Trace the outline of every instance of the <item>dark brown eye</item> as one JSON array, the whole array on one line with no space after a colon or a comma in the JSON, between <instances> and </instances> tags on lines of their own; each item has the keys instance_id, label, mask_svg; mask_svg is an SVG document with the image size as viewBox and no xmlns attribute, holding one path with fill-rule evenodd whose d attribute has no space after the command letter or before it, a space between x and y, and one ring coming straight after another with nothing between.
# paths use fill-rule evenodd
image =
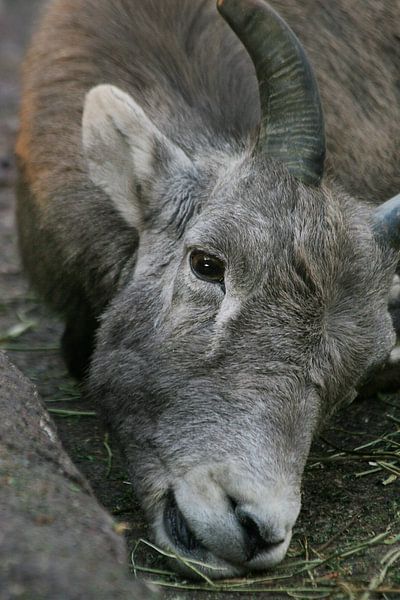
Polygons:
<instances>
[{"instance_id":1,"label":"dark brown eye","mask_svg":"<svg viewBox=\"0 0 400 600\"><path fill-rule=\"evenodd\" d=\"M223 286L224 282L225 265L224 265L223 261L216 257L199 250L193 250L190 256L190 263L193 273L200 279L213 283L217 283Z\"/></svg>"}]
</instances>

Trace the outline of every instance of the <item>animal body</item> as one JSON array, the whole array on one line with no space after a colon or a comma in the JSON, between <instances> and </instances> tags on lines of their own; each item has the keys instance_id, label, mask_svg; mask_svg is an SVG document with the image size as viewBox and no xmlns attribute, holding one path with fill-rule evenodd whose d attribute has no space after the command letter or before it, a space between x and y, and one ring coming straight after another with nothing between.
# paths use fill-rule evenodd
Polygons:
<instances>
[{"instance_id":1,"label":"animal body","mask_svg":"<svg viewBox=\"0 0 400 600\"><path fill-rule=\"evenodd\" d=\"M124 448L133 483L160 545L214 566L209 576L229 576L274 565L284 557L299 510L301 477L314 432L325 417L344 402L350 402L367 373L386 359L396 340L388 308L388 295L398 259L398 198L383 204L400 190L399 5L397 1L277 0L271 3L298 35L262 0L198 0L50 0L25 63L20 133L17 148L19 164L18 218L22 259L35 287L66 320L63 349L72 373L86 376L86 392L95 397Z\"/></svg>"}]
</instances>

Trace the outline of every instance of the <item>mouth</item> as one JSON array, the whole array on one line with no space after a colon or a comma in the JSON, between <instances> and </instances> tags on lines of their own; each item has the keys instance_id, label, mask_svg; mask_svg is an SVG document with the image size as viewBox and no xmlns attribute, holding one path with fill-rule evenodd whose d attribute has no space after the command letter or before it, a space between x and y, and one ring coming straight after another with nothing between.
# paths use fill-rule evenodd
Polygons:
<instances>
[{"instance_id":1,"label":"mouth","mask_svg":"<svg viewBox=\"0 0 400 600\"><path fill-rule=\"evenodd\" d=\"M266 560L266 555L272 556L279 552L279 548L285 545L285 540L280 540L273 543L268 543L261 537L257 528L254 524L246 522L245 518L238 514L240 524L244 529L244 535L246 550L242 560L227 560L222 557L210 552L209 548L200 541L193 531L178 505L172 490L167 496L163 514L163 525L165 533L177 554L187 557L194 557L198 560L206 563L217 562L225 565L223 569L234 570L235 574L251 568L263 568ZM272 563L277 562L272 559Z\"/></svg>"},{"instance_id":2,"label":"mouth","mask_svg":"<svg viewBox=\"0 0 400 600\"><path fill-rule=\"evenodd\" d=\"M196 537L190 528L185 518L179 508L177 504L173 493L171 491L168 495L163 517L165 530L177 549L184 554L204 553L206 549Z\"/></svg>"},{"instance_id":3,"label":"mouth","mask_svg":"<svg viewBox=\"0 0 400 600\"><path fill-rule=\"evenodd\" d=\"M154 538L157 545L173 553L173 568L193 579L197 579L200 571L213 579L240 576L247 572L264 570L273 567L283 559L287 551L292 535L292 528L300 510L299 500L291 488L280 490L262 485L254 486L256 491L252 493L251 486L245 499L239 494L230 494L211 478L208 472L203 478L203 469L199 472L189 472L185 479L179 479L165 491L162 499L149 516L153 523ZM199 486L205 479L208 484L207 488ZM194 570L189 563L194 561L197 566Z\"/></svg>"}]
</instances>

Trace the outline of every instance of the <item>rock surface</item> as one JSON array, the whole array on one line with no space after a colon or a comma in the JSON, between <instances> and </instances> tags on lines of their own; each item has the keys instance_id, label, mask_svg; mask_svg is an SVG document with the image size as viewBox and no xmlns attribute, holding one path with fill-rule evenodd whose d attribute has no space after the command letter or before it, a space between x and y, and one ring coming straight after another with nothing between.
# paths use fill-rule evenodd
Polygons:
<instances>
[{"instance_id":1,"label":"rock surface","mask_svg":"<svg viewBox=\"0 0 400 600\"><path fill-rule=\"evenodd\" d=\"M9 361L4 353L0 352L0 600L22 599L31 600L113 600L150 598L154 596L144 585L128 578L124 539L115 532L115 523L94 497L88 483L72 463L59 441L55 427L47 413L35 388Z\"/></svg>"}]
</instances>

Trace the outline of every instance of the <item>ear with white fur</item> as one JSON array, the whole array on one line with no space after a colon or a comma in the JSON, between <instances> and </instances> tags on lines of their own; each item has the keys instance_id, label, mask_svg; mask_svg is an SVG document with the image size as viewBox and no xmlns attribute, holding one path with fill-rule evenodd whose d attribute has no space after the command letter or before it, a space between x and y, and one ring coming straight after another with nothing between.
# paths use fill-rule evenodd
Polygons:
<instances>
[{"instance_id":1,"label":"ear with white fur","mask_svg":"<svg viewBox=\"0 0 400 600\"><path fill-rule=\"evenodd\" d=\"M117 209L128 224L140 230L146 216L146 210L139 190L144 191L150 190L161 166L166 167L173 161L175 169L180 164L184 167L191 162L184 152L164 135L159 130L130 95L111 85L99 85L88 92L85 101L82 125L82 138L84 154L87 161L89 176L93 183L103 189L111 199Z\"/></svg>"}]
</instances>

